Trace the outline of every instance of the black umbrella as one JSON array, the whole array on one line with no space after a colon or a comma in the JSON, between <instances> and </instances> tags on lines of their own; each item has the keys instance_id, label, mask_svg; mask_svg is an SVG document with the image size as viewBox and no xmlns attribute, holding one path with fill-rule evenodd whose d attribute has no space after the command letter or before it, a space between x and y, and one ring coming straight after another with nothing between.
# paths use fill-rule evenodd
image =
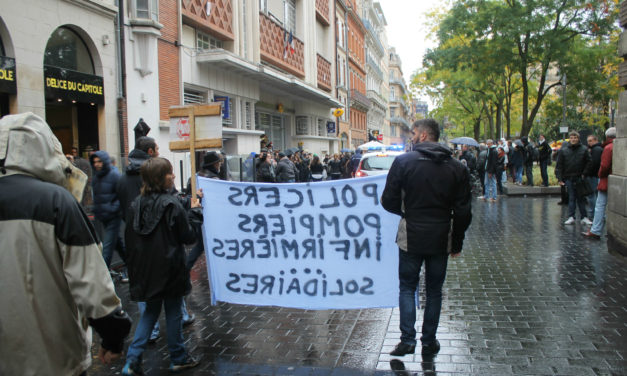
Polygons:
<instances>
[{"instance_id":1,"label":"black umbrella","mask_svg":"<svg viewBox=\"0 0 627 376\"><path fill-rule=\"evenodd\" d=\"M141 137L145 136L149 133L150 129L150 128L147 123L142 119L144 118L140 118L138 122L134 128L135 137L135 141Z\"/></svg>"}]
</instances>

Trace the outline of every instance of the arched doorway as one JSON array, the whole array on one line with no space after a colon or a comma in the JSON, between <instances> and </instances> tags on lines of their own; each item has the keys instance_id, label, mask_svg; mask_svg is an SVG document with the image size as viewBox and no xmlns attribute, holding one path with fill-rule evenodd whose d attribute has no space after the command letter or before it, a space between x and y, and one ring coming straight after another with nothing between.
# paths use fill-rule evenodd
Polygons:
<instances>
[{"instance_id":1,"label":"arched doorway","mask_svg":"<svg viewBox=\"0 0 627 376\"><path fill-rule=\"evenodd\" d=\"M9 37L2 19L0 17L0 117L9 114L11 109L11 99L14 99L17 92L15 58L8 56L13 55L9 48L9 44L5 46L5 43L10 44Z\"/></svg>"},{"instance_id":2,"label":"arched doorway","mask_svg":"<svg viewBox=\"0 0 627 376\"><path fill-rule=\"evenodd\" d=\"M46 109L46 120L61 143L65 153L70 153L72 147L77 147L80 153L84 156L91 150L99 150L98 113L98 105L104 105L103 79L95 74L93 59L86 44L78 33L65 25L56 29L50 37L47 43L44 55L44 70Z\"/></svg>"},{"instance_id":3,"label":"arched doorway","mask_svg":"<svg viewBox=\"0 0 627 376\"><path fill-rule=\"evenodd\" d=\"M341 149L348 149L350 148L348 136L344 131L341 135L340 139L341 141Z\"/></svg>"}]
</instances>

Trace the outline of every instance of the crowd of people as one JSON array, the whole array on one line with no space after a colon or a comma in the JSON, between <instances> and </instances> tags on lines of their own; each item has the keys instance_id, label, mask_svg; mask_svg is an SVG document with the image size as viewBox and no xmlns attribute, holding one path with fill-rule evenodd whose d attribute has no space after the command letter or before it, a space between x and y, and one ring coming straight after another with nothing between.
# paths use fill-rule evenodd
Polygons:
<instances>
[{"instance_id":1,"label":"crowd of people","mask_svg":"<svg viewBox=\"0 0 627 376\"><path fill-rule=\"evenodd\" d=\"M611 171L613 141L616 137L616 130L613 126L605 132L605 142L601 143L597 135L591 133L586 140L587 145L582 144L579 133L575 131L570 132L568 141L553 150L544 136L540 134L535 144L529 137L523 137L519 140L507 140L503 138L495 142L490 139L475 148L464 144L456 152L457 158L468 168L474 181L474 189L478 194L478 199L496 203L498 195L503 194L503 184L510 182L515 185L523 185L523 173L526 177L526 185L534 186L533 166L535 162L539 167L542 181L541 186L549 187L548 166L555 162L555 176L560 186L561 196L560 205L568 205L565 225L573 225L576 221L576 210L579 210L581 224L590 228L582 234L587 238L599 240L605 221L605 208L607 204L607 179Z\"/></svg>"},{"instance_id":2,"label":"crowd of people","mask_svg":"<svg viewBox=\"0 0 627 376\"><path fill-rule=\"evenodd\" d=\"M45 121L32 113L6 116L0 121L0 141L6 146L0 153L0 219L0 247L5 250L0 268L7 285L0 297L0 322L8 323L0 339L0 360L0 374L84 374L90 363L90 338L85 329L87 322L101 337L100 360L106 364L120 357L132 323L115 292L110 271L115 249L128 271L119 280L129 283L130 300L137 302L140 316L121 374L142 375L142 355L148 344L160 337L159 314L164 307L171 372L198 366L199 360L186 350L181 328L195 319L188 312L184 298L191 291L190 270L204 250L202 238L202 191L192 192L190 186L178 193L171 163L160 155L156 140L146 136L138 138L122 174L106 151L94 151L87 160L80 157L76 148L67 156ZM455 161L449 148L439 143L439 125L432 119L417 121L412 127L413 152L397 157L390 170L381 202L384 209L401 216L398 237L400 268L401 341L391 355L402 355L415 352L415 295L421 265L425 262L427 278L427 304L423 325L422 354L436 354L440 347L435 335L438 326L441 295L448 257L459 256L471 217L471 176L475 177L482 199L495 202L504 182L522 184L523 171L529 185L533 185L533 163L539 163L543 186L549 186L547 167L554 159L556 174L568 204L566 225L574 224L578 207L582 224L592 226L582 234L588 239L600 239L603 230L607 200L607 180L611 170L615 128L607 129L603 145L594 134L587 137L587 147L580 142L578 132L573 132L559 150L552 151L542 134L535 145L530 139L487 141L476 150L464 145ZM253 175L259 182L288 183L354 178L362 151L320 157L305 150L275 151L267 148L250 160ZM211 151L204 154L198 176L229 181L223 153ZM92 205L95 222L103 229L100 237L82 207L88 202ZM65 346L55 346L55 338L71 336ZM37 332L24 336L22 332L37 328L51 335L46 337ZM432 213L437 206L438 222L420 213ZM428 180L435 175L440 180L437 187ZM194 246L188 254L184 246ZM450 192L445 198L440 191Z\"/></svg>"},{"instance_id":3,"label":"crowd of people","mask_svg":"<svg viewBox=\"0 0 627 376\"><path fill-rule=\"evenodd\" d=\"M289 149L285 151L279 151L263 148L259 155L254 155L248 167L249 174L255 177L255 181L261 182L282 183L309 182L343 179L354 177L362 155L359 149L355 152L336 153L331 155L327 154L323 157L310 153L306 150L295 149Z\"/></svg>"}]
</instances>

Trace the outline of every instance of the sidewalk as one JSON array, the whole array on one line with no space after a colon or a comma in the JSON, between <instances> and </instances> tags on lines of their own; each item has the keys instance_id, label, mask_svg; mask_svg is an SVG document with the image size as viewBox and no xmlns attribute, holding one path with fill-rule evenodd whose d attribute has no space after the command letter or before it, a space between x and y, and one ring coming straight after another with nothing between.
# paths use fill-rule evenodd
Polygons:
<instances>
[{"instance_id":1,"label":"sidewalk","mask_svg":"<svg viewBox=\"0 0 627 376\"><path fill-rule=\"evenodd\" d=\"M201 366L181 374L189 375L450 375L627 375L627 284L626 261L608 253L605 241L583 240L581 224L566 226L562 224L565 208L557 205L558 198L538 197L531 198L507 197L496 203L473 201L473 222L468 232L462 257L449 262L441 320L437 335L443 348L433 361L425 361L419 354L396 358L387 355L400 339L398 309L336 310L316 311L223 304L210 306L205 263L199 261L191 274L194 286L187 305L196 315L196 321L184 331L188 346L194 354L203 356ZM147 375L167 375L169 362L166 342L164 336L145 352L144 369ZM95 361L88 375L113 375L121 373L122 361L105 367ZM127 310L137 320L136 304L128 302L128 285L116 284Z\"/></svg>"}]
</instances>

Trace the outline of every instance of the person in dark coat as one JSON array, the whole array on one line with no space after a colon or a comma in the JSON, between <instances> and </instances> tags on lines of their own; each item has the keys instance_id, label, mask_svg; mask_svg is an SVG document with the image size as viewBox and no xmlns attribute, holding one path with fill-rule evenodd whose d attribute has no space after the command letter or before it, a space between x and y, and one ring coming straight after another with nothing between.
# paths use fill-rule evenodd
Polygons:
<instances>
[{"instance_id":1,"label":"person in dark coat","mask_svg":"<svg viewBox=\"0 0 627 376\"><path fill-rule=\"evenodd\" d=\"M495 202L497 198L497 186L496 179L498 155L494 142L490 139L486 141L486 143L488 148L485 167L486 183L485 182L486 190L485 200L490 200L491 202Z\"/></svg>"},{"instance_id":2,"label":"person in dark coat","mask_svg":"<svg viewBox=\"0 0 627 376\"><path fill-rule=\"evenodd\" d=\"M280 160L278 162L277 167L275 171L276 175L276 181L280 183L294 183L298 174L298 171L294 164L288 157L285 153L281 152L280 151L279 156Z\"/></svg>"},{"instance_id":3,"label":"person in dark coat","mask_svg":"<svg viewBox=\"0 0 627 376\"><path fill-rule=\"evenodd\" d=\"M505 170L506 162L505 164L506 159L506 155L503 146L498 146L497 149L496 173L496 178L498 195L499 194L503 195L502 178L503 174Z\"/></svg>"},{"instance_id":4,"label":"person in dark coat","mask_svg":"<svg viewBox=\"0 0 627 376\"><path fill-rule=\"evenodd\" d=\"M549 187L549 181L547 169L550 162L551 158L552 151L550 146L546 140L543 134L540 134L538 140L538 145L537 145L539 157L539 162L542 181L542 185L545 187Z\"/></svg>"},{"instance_id":5,"label":"person in dark coat","mask_svg":"<svg viewBox=\"0 0 627 376\"><path fill-rule=\"evenodd\" d=\"M326 176L326 169L324 165L322 164L318 155L314 155L311 165L311 171L312 181L316 182L324 180Z\"/></svg>"},{"instance_id":6,"label":"person in dark coat","mask_svg":"<svg viewBox=\"0 0 627 376\"><path fill-rule=\"evenodd\" d=\"M514 184L518 185L522 185L523 166L524 156L523 148L519 145L514 145L514 149L512 155L511 162L515 171L515 175Z\"/></svg>"},{"instance_id":7,"label":"person in dark coat","mask_svg":"<svg viewBox=\"0 0 627 376\"><path fill-rule=\"evenodd\" d=\"M425 264L426 305L424 315L421 338L423 355L433 355L439 351L440 346L436 336L442 301L442 288L445 278L449 253L453 257L460 256L466 231L471 221L471 193L469 172L459 161L454 159L449 148L437 143L439 136L439 124L433 119L417 120L412 127L414 150L396 157L389 171L381 201L384 209L401 217L398 229L397 242L399 249L399 273L400 289L399 298L401 341L390 354L396 356L414 353L417 341L415 328L416 308L415 294L422 264Z\"/></svg>"},{"instance_id":8,"label":"person in dark coat","mask_svg":"<svg viewBox=\"0 0 627 376\"><path fill-rule=\"evenodd\" d=\"M351 158L351 163L350 161L352 171L351 176L354 177L356 173L363 155L362 150L358 148L355 152L355 153Z\"/></svg>"},{"instance_id":9,"label":"person in dark coat","mask_svg":"<svg viewBox=\"0 0 627 376\"><path fill-rule=\"evenodd\" d=\"M128 209L137 196L139 196L142 183L139 171L142 164L151 158L159 156L159 148L154 139L150 137L141 137L136 141L135 148L128 154L128 165L124 173L119 179L116 185L116 193L119 200L122 214L122 218L126 218Z\"/></svg>"},{"instance_id":10,"label":"person in dark coat","mask_svg":"<svg viewBox=\"0 0 627 376\"><path fill-rule=\"evenodd\" d=\"M561 185L565 185L567 189L569 201L568 206L568 219L563 223L569 225L575 223L576 206L578 206L582 218L581 220L582 224L590 225L592 222L587 218L586 203L586 197L577 193L577 185L583 178L583 174L590 162L590 155L585 147L581 143L579 137L579 133L575 131L571 131L569 135L569 143L562 147L556 164L556 168L559 173L558 179Z\"/></svg>"},{"instance_id":11,"label":"person in dark coat","mask_svg":"<svg viewBox=\"0 0 627 376\"><path fill-rule=\"evenodd\" d=\"M92 182L92 188L94 203L93 209L95 218L102 224L104 229L103 242L103 257L107 266L110 267L113 251L118 243L121 219L121 214L120 203L116 191L116 186L120 176L119 172L111 166L110 157L106 151L97 151L90 156L90 162L94 171ZM118 248L121 258L125 259L123 248Z\"/></svg>"},{"instance_id":12,"label":"person in dark coat","mask_svg":"<svg viewBox=\"0 0 627 376\"><path fill-rule=\"evenodd\" d=\"M184 208L177 198L169 193L174 185L174 176L170 162L164 158L156 157L145 161L139 169L143 184L140 196L134 200L128 213L125 235L128 252L127 260L130 282L129 292L132 300L146 303L146 307L136 328L134 338L127 352L126 361L122 374L127 375L142 374L141 365L142 354L146 347L153 327L158 318L163 304L165 310L170 358L170 371L178 371L198 365L199 361L190 355L185 348L182 335L182 318L181 307L183 298L191 289L189 273L185 265L185 253L184 244L193 244L198 237L189 219L199 225L202 221L202 214L199 201L193 197L189 214Z\"/></svg>"},{"instance_id":13,"label":"person in dark coat","mask_svg":"<svg viewBox=\"0 0 627 376\"><path fill-rule=\"evenodd\" d=\"M594 218L595 208L597 196L597 187L599 183L599 179L598 174L601 163L601 157L604 148L598 140L597 135L592 134L587 137L588 150L590 154L590 162L585 171L584 174L586 180L592 189L592 193L587 196L587 204L588 218L593 221Z\"/></svg>"},{"instance_id":14,"label":"person in dark coat","mask_svg":"<svg viewBox=\"0 0 627 376\"><path fill-rule=\"evenodd\" d=\"M477 159L477 174L481 184L482 189L480 198L482 199L485 198L486 191L485 190L485 169L487 154L487 148L485 144L481 143L479 147L479 151Z\"/></svg>"},{"instance_id":15,"label":"person in dark coat","mask_svg":"<svg viewBox=\"0 0 627 376\"><path fill-rule=\"evenodd\" d=\"M342 162L339 155L340 154L334 154L333 159L328 162L328 164L330 171L330 175L332 180L337 180L341 178L342 176Z\"/></svg>"},{"instance_id":16,"label":"person in dark coat","mask_svg":"<svg viewBox=\"0 0 627 376\"><path fill-rule=\"evenodd\" d=\"M260 182L273 183L277 180L276 179L274 168L272 161L272 153L265 152L260 155L256 168L256 181Z\"/></svg>"}]
</instances>

